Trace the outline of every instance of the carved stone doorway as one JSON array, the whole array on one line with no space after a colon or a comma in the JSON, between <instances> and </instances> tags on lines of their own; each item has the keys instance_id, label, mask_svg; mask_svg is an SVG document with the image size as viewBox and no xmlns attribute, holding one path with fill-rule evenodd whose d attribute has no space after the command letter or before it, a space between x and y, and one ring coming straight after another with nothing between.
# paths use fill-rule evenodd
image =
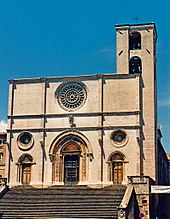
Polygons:
<instances>
[{"instance_id":1,"label":"carved stone doorway","mask_svg":"<svg viewBox=\"0 0 170 219\"><path fill-rule=\"evenodd\" d=\"M55 184L73 185L83 183L88 180L88 174L89 160L93 158L91 145L90 144L86 137L80 133L76 131L67 131L56 137L56 138L52 143L49 152L50 159L52 163L52 182Z\"/></svg>"}]
</instances>

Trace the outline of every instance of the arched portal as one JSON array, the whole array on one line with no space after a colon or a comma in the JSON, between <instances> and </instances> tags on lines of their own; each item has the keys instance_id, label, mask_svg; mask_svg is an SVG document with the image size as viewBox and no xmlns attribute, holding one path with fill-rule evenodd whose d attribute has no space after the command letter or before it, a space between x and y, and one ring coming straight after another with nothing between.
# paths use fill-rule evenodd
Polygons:
<instances>
[{"instance_id":1,"label":"arched portal","mask_svg":"<svg viewBox=\"0 0 170 219\"><path fill-rule=\"evenodd\" d=\"M49 153L52 164L52 179L53 183L63 183L67 185L71 185L80 183L87 180L88 172L88 167L89 159L87 159L92 157L92 150L90 145L89 142L85 136L80 133L76 131L67 131L57 136L57 137L53 142L50 148L50 152Z\"/></svg>"},{"instance_id":2,"label":"arched portal","mask_svg":"<svg viewBox=\"0 0 170 219\"><path fill-rule=\"evenodd\" d=\"M31 168L33 163L33 159L31 155L29 154L24 154L19 158L18 162L19 174L19 182L20 182L25 185L29 185L31 181Z\"/></svg>"},{"instance_id":3,"label":"arched portal","mask_svg":"<svg viewBox=\"0 0 170 219\"><path fill-rule=\"evenodd\" d=\"M120 152L115 152L111 154L109 158L109 165L110 163L109 168L110 166L109 170L110 180L111 182L112 180L113 184L121 184L124 178L124 170L125 156Z\"/></svg>"}]
</instances>

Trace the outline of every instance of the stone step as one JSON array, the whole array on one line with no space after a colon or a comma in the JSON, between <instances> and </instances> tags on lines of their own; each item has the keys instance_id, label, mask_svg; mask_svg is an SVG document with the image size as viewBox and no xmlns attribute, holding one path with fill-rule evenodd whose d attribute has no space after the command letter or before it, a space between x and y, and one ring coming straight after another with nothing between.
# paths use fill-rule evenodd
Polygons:
<instances>
[{"instance_id":1,"label":"stone step","mask_svg":"<svg viewBox=\"0 0 170 219\"><path fill-rule=\"evenodd\" d=\"M82 195L87 194L85 195L90 195L95 194L93 195L100 194L98 195L102 194L109 195L109 194L116 195L123 192L121 191L123 190L119 191L121 190L113 191L107 191L109 190L103 191L93 191L95 190L88 191L84 190L86 191L77 191L79 190L73 191L67 191L67 192L63 190L64 191L59 190L61 191L45 190L41 189L41 190L34 191L36 190L30 191L21 191L23 190L19 191L14 190L7 192L10 194L21 195L19 194L27 195L31 195L29 194L36 195L42 195L40 194L45 195L49 195L47 194L56 195L61 195L63 194L68 195L77 194Z\"/></svg>"},{"instance_id":2,"label":"stone step","mask_svg":"<svg viewBox=\"0 0 170 219\"><path fill-rule=\"evenodd\" d=\"M95 193L98 192L106 192L108 191L115 192L124 190L125 187L123 186L118 186L112 187L114 186L102 188L96 188L82 187L76 186L78 187L69 187L61 186L63 187L58 186L54 187L42 188L24 187L18 186L19 187L14 187L13 186L12 191L18 192L22 192L21 191L26 193L31 192L37 192L42 191L46 192L52 191L58 193L60 193L64 191L65 193L69 192L68 193L72 192L79 191L79 193L86 191L86 192L90 192L94 191Z\"/></svg>"},{"instance_id":3,"label":"stone step","mask_svg":"<svg viewBox=\"0 0 170 219\"><path fill-rule=\"evenodd\" d=\"M95 200L100 200L98 201L105 199L105 200L114 199L112 198L116 199L123 196L121 195L123 194L111 195L112 194L108 195L103 195L105 194L101 195L89 195L87 196L86 194L82 195L74 194L76 195L58 195L60 196L50 195L50 194L45 196L41 195L37 195L35 196L31 195L27 196L27 200L36 199L34 200L43 199L48 200L46 199L53 200L51 199L59 200L63 200L67 198L69 200L75 199L77 198L81 200L90 200L94 199ZM17 200L18 199L23 200L23 199L25 200L26 199L25 195L15 195L11 194L9 195L4 197L3 200L8 200L13 198Z\"/></svg>"},{"instance_id":4,"label":"stone step","mask_svg":"<svg viewBox=\"0 0 170 219\"><path fill-rule=\"evenodd\" d=\"M47 218L63 218L61 217L68 218L77 218L78 215L78 218L89 217L87 218L92 218L96 217L101 218L105 217L106 218L118 218L117 213L117 211L113 212L107 211L109 212L102 211L104 212L90 212L92 211L86 212L86 211L78 213L79 212L57 212L59 213L53 212L49 212L51 213L45 212L40 212L42 213L36 212L32 212L19 213L17 210L16 212L9 213L11 212L6 213L2 216L0 218L5 218L5 217L9 219L10 218L15 217L13 218L18 219L20 217L26 219L26 218L28 219L37 217L40 218L44 217Z\"/></svg>"},{"instance_id":5,"label":"stone step","mask_svg":"<svg viewBox=\"0 0 170 219\"><path fill-rule=\"evenodd\" d=\"M0 201L0 206L1 204L2 203L7 203L11 202L16 203L48 203L65 203L65 200L67 200L67 203L76 203L76 200L79 200L79 203L87 202L90 203L98 203L102 202L109 203L113 201L113 200L118 202L123 199L121 198L124 196L119 196L119 197L105 198L80 198L76 197L68 198L57 198L57 200L54 196L54 198L44 198L44 200L42 196L42 198L31 199L30 197L29 199L19 198L12 197L7 199L1 200Z\"/></svg>"},{"instance_id":6,"label":"stone step","mask_svg":"<svg viewBox=\"0 0 170 219\"><path fill-rule=\"evenodd\" d=\"M112 215L116 213L117 215L117 211L115 210L106 209L106 211L103 209L97 209L97 211L93 209L87 209L89 210L83 209L76 209L76 211L75 211L72 209L61 209L57 211L54 210L48 211L41 209L36 209L36 212L34 208L33 210L31 209L27 210L27 211L23 209L21 210L20 211L11 209L11 211L9 212L4 210L3 214L5 215L8 214L14 214L23 215L27 214L32 215L38 215L49 214L49 215L53 214L58 215L63 214L67 215L66 214L70 215L71 214L90 214L101 215L103 214L108 215ZM1 211L0 214L2 213Z\"/></svg>"},{"instance_id":7,"label":"stone step","mask_svg":"<svg viewBox=\"0 0 170 219\"><path fill-rule=\"evenodd\" d=\"M26 205L17 205L19 206L15 205L7 206L4 205L2 209L2 207L1 205L0 212L3 209L3 211L8 210L15 209L13 210L18 209L22 209L20 210L25 209L31 210L40 209L48 210L55 209L53 210L63 209L67 210L72 209L72 210L79 209L93 209L95 210L100 208L101 209L108 209L112 210L115 205L112 206L111 204L109 205L93 205L95 204L91 205L91 204L89 205L85 204L87 205L82 205L78 204L73 206L73 205L68 206L66 202L66 205L65 206L63 205L56 206L48 205L50 206L46 205L47 206L39 205L34 206L28 205L30 206Z\"/></svg>"},{"instance_id":8,"label":"stone step","mask_svg":"<svg viewBox=\"0 0 170 219\"><path fill-rule=\"evenodd\" d=\"M69 214L71 215L59 214L61 215L50 214L50 216L48 215L44 215L38 216L40 215L34 216L36 215L32 216L31 216L28 214L23 215L25 216L21 215L17 215L9 214L8 215L4 215L0 217L2 219L51 219L49 218L53 219L57 219L61 218L66 219L72 218L73 219L81 219L79 218L90 219L88 218L93 219L118 219L118 216L114 215L95 215L92 217L91 215L87 214L73 214L75 215Z\"/></svg>"},{"instance_id":9,"label":"stone step","mask_svg":"<svg viewBox=\"0 0 170 219\"><path fill-rule=\"evenodd\" d=\"M89 206L88 208L86 207L80 206L82 207L72 208L63 208L65 207L56 209L54 208L30 208L32 207L24 208L16 208L12 207L11 206L10 211L15 212L16 212L20 213L20 214L25 212L34 213L35 213L36 210L36 213L50 212L49 213L53 212L57 214L61 212L63 213L66 212L64 213L75 212L83 212L88 210L88 212L97 212L95 213L104 212L113 212L116 210L109 208L111 207L100 207L94 208ZM9 211L9 209L4 209L3 212L0 212L1 213L4 213ZM19 209L19 212L18 211Z\"/></svg>"},{"instance_id":10,"label":"stone step","mask_svg":"<svg viewBox=\"0 0 170 219\"><path fill-rule=\"evenodd\" d=\"M29 211L31 212L26 211L24 212L13 211L9 211L11 212L6 212L2 213L4 214L2 218L4 217L11 218L11 216L12 216L18 219L20 217L27 217L27 219L33 217L43 217L52 218L50 217L59 218L64 217L66 218L71 217L76 218L78 215L80 218L85 217L90 217L88 218L97 217L104 217L113 218L113 217L117 218L117 211L82 211L81 212L77 211L76 212L72 211L67 212L63 211L53 212L55 211L47 212L43 211L39 212L35 211L37 212L32 211L34 212Z\"/></svg>"},{"instance_id":11,"label":"stone step","mask_svg":"<svg viewBox=\"0 0 170 219\"><path fill-rule=\"evenodd\" d=\"M33 201L35 200L30 201L32 200L22 202L18 200L19 201L11 202L13 206L24 205L22 206L26 205L26 207L29 203L29 206L34 205L32 206L37 206L41 205L42 206L46 206L47 204L47 206L51 205L64 206L67 204L68 206L72 205L70 206L81 205L101 205L105 206L106 205L110 205L119 204L121 200L122 199L119 199L115 200L115 199L103 201L99 202L97 202L94 200L93 200L89 202L85 201L86 200L82 201L73 200L73 202L69 201L65 199L65 201L61 202L59 202L55 201L55 200L51 202L47 202L46 200L43 201L41 200L37 202ZM7 202L3 201L5 202L0 202L0 209L1 207L1 206L5 206L9 204L10 203L9 201ZM113 200L114 200L114 202L113 204Z\"/></svg>"},{"instance_id":12,"label":"stone step","mask_svg":"<svg viewBox=\"0 0 170 219\"><path fill-rule=\"evenodd\" d=\"M30 188L22 187L18 187L12 188L4 195L0 201L0 216L2 213L2 218L29 219L37 217L38 218L117 218L117 208L121 202L125 191L126 187L122 186L123 187L118 186L106 188L96 189L85 187L79 187L52 187L43 189L39 188L40 189L29 187Z\"/></svg>"},{"instance_id":13,"label":"stone step","mask_svg":"<svg viewBox=\"0 0 170 219\"><path fill-rule=\"evenodd\" d=\"M106 192L96 193L98 192L94 193L96 192L86 193L87 192L81 193L76 192L72 193L57 193L59 194L53 193L50 191L48 193L44 193L40 191L38 192L40 193L22 193L8 192L6 196L6 198L9 194L10 196L13 195L22 196L28 195L28 196L32 195L30 196L38 196L36 195L43 196L65 196L63 195L68 196L76 195L81 196L87 195L85 196L97 196L95 195L102 196L100 195L111 196L111 195L114 196L112 195L116 196L120 194L122 194L122 192L113 193L111 192Z\"/></svg>"}]
</instances>

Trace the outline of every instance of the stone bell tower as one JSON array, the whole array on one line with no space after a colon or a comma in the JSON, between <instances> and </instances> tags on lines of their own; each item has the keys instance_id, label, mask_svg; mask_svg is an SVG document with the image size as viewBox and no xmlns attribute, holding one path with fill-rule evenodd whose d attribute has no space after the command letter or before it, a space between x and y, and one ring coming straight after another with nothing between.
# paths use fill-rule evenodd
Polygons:
<instances>
[{"instance_id":1,"label":"stone bell tower","mask_svg":"<svg viewBox=\"0 0 170 219\"><path fill-rule=\"evenodd\" d=\"M140 92L140 132L138 140L140 149L141 165L141 170L140 174L149 176L155 180L157 180L157 139L156 135L157 131L157 105L156 72L156 43L157 37L156 28L154 23L145 23L147 24L124 25L116 25L116 36L117 44L116 42L117 72L119 74L137 74L141 76L142 86Z\"/></svg>"}]
</instances>

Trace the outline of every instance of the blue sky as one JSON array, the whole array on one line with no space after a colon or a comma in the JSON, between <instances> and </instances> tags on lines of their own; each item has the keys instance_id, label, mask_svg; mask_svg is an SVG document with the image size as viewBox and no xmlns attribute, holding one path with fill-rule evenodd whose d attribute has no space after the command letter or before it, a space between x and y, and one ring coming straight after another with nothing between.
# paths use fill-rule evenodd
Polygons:
<instances>
[{"instance_id":1,"label":"blue sky","mask_svg":"<svg viewBox=\"0 0 170 219\"><path fill-rule=\"evenodd\" d=\"M7 116L8 88L8 80L15 78L42 77L65 75L76 75L85 74L108 73L115 72L115 31L114 26L117 24L132 24L136 22L132 19L137 16L141 19L137 23L144 23L155 22L158 34L157 49L157 69L158 91L158 120L162 128L163 137L162 141L166 150L170 152L170 55L170 0L158 1L149 0L136 1L92 0L12 0L0 0L0 96L1 100L0 111L0 121L6 120Z\"/></svg>"}]
</instances>

